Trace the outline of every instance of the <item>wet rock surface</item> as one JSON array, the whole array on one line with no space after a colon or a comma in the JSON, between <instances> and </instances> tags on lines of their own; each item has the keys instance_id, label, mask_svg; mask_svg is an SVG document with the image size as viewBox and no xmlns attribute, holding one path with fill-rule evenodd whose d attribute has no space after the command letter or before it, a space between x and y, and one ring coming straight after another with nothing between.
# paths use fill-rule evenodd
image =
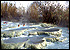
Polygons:
<instances>
[{"instance_id":1,"label":"wet rock surface","mask_svg":"<svg viewBox=\"0 0 70 50\"><path fill-rule=\"evenodd\" d=\"M11 31L2 31L1 33L2 37L15 37L16 35L16 37L21 35L25 32L23 31L26 31L26 28L25 30L21 30Z\"/></svg>"},{"instance_id":2,"label":"wet rock surface","mask_svg":"<svg viewBox=\"0 0 70 50\"><path fill-rule=\"evenodd\" d=\"M24 37L22 38L21 36L20 38L10 38L10 39L2 40L4 42L1 44L3 46L3 45L6 45L6 46L4 46L5 49L10 49L5 47L7 47L7 44L8 46L13 46L14 48L13 49L15 49L15 44L18 49L19 47L18 45L22 46L21 45L24 45L22 47L24 46L25 48L30 48L30 47L37 47L36 45L39 45L40 43L44 43L45 42L46 45L45 46L47 45L47 42L45 41L45 39L43 39L44 37ZM11 50L12 48L10 47ZM20 44L21 42L22 44ZM43 47L42 45L41 47ZM14 45L11 44L14 44ZM17 44L19 44L17 45ZM27 44L29 44L27 45ZM31 46L30 46L31 45ZM35 46L34 45L35 45ZM2 47L3 48L3 47Z\"/></svg>"},{"instance_id":3,"label":"wet rock surface","mask_svg":"<svg viewBox=\"0 0 70 50\"><path fill-rule=\"evenodd\" d=\"M44 34L49 35L60 36L61 36L62 30L54 28L50 28L52 29L48 29L38 30L31 30L31 32L29 32L29 35L37 35L38 34L39 35Z\"/></svg>"},{"instance_id":4,"label":"wet rock surface","mask_svg":"<svg viewBox=\"0 0 70 50\"><path fill-rule=\"evenodd\" d=\"M43 23L36 23L38 24L34 23L27 23L26 26L23 26L21 23L20 27L16 26L20 23L7 22L7 24L3 24L3 21L1 24L1 45L2 47L0 48L5 49L45 49L46 46L51 44L52 41L54 43L58 41L60 42L64 42L63 41L67 40L67 38L60 39L60 38L62 35L62 29L58 28L54 28L57 26L55 25L54 25Z\"/></svg>"},{"instance_id":5,"label":"wet rock surface","mask_svg":"<svg viewBox=\"0 0 70 50\"><path fill-rule=\"evenodd\" d=\"M11 38L9 39L3 40L5 44L6 43L17 43L27 41L27 38Z\"/></svg>"}]
</instances>

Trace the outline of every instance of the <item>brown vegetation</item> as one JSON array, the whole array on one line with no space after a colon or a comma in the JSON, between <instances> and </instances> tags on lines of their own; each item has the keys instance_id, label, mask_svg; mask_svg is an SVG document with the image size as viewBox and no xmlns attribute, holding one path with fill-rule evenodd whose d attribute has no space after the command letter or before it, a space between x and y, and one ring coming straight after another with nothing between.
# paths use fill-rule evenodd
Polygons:
<instances>
[{"instance_id":1,"label":"brown vegetation","mask_svg":"<svg viewBox=\"0 0 70 50\"><path fill-rule=\"evenodd\" d=\"M30 15L30 19L31 21L35 20L35 22L41 22L39 21L47 23L51 23L64 26L69 26L69 7L65 10L63 10L63 6L62 6L58 3L57 7L56 5L53 5L52 3L51 7L49 2L47 2L47 6L45 6L46 4L45 5L41 4L39 6L39 2L35 2L32 4L31 5L28 10ZM40 18L40 14L43 16L41 17ZM41 9L39 9L40 6ZM56 6L56 8L54 7ZM35 5L36 5L36 6L35 7ZM39 10L39 11L38 12L38 10ZM41 13L40 13L40 12L41 12Z\"/></svg>"},{"instance_id":2,"label":"brown vegetation","mask_svg":"<svg viewBox=\"0 0 70 50\"><path fill-rule=\"evenodd\" d=\"M11 3L7 4L9 3L6 2L2 3L1 4L1 18L3 18L5 20L13 20L11 19L19 20L20 17L23 16L21 13L17 12L17 9L15 3L14 5ZM18 10L20 10L19 8ZM22 11L23 11L23 10L22 9Z\"/></svg>"},{"instance_id":3,"label":"brown vegetation","mask_svg":"<svg viewBox=\"0 0 70 50\"><path fill-rule=\"evenodd\" d=\"M22 10L21 8L17 9L15 5L14 3L14 5L11 3L9 3L9 6L7 2L5 3L1 3L1 18L7 19L8 20L15 19L19 20L21 16L25 17L22 15L27 14L25 15L26 19L27 19L31 22L34 23L32 22L36 23L41 22L46 23L44 22L48 23L52 23L58 25L66 26L69 27L69 7L65 10L63 12L63 6L59 5L61 4L56 5L58 6L52 4L51 7L49 2L51 1L47 1L47 3L43 4L40 2L33 2L28 8L26 13L25 14L25 9ZM44 5L48 4L47 5L47 6ZM56 8L54 7L56 6ZM19 9L19 13L18 11ZM61 8L60 9L60 7L61 7ZM22 12L23 12L23 13L22 14Z\"/></svg>"}]
</instances>

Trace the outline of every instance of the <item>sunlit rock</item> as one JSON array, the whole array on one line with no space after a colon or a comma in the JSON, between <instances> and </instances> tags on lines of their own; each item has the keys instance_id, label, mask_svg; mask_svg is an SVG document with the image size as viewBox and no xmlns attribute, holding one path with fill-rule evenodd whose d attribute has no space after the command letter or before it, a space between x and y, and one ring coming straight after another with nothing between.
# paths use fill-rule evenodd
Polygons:
<instances>
[{"instance_id":1,"label":"sunlit rock","mask_svg":"<svg viewBox=\"0 0 70 50\"><path fill-rule=\"evenodd\" d=\"M28 39L26 38L11 38L9 39L1 40L1 48L4 49L19 49L23 47L26 41L27 43Z\"/></svg>"},{"instance_id":2,"label":"sunlit rock","mask_svg":"<svg viewBox=\"0 0 70 50\"><path fill-rule=\"evenodd\" d=\"M37 35L37 32L29 32L29 35Z\"/></svg>"},{"instance_id":3,"label":"sunlit rock","mask_svg":"<svg viewBox=\"0 0 70 50\"><path fill-rule=\"evenodd\" d=\"M47 47L47 43L45 38L43 37L25 37L21 38L13 38L2 40L1 41L1 48L4 49L19 49L23 47L25 48L38 49L43 49L46 45Z\"/></svg>"},{"instance_id":4,"label":"sunlit rock","mask_svg":"<svg viewBox=\"0 0 70 50\"><path fill-rule=\"evenodd\" d=\"M5 31L1 32L1 36L4 37L10 37L19 36L23 34L24 32L25 31L26 31L26 29L24 30L19 30L9 31Z\"/></svg>"},{"instance_id":5,"label":"sunlit rock","mask_svg":"<svg viewBox=\"0 0 70 50\"><path fill-rule=\"evenodd\" d=\"M51 28L52 29L47 29L37 30L37 29L32 31L32 33L30 30L29 35L43 35L41 34L50 35L48 36L53 35L59 37L61 36L62 32L62 30L61 29Z\"/></svg>"},{"instance_id":6,"label":"sunlit rock","mask_svg":"<svg viewBox=\"0 0 70 50\"><path fill-rule=\"evenodd\" d=\"M51 27L56 27L56 25L44 23L40 23L41 26L44 27L50 26Z\"/></svg>"},{"instance_id":7,"label":"sunlit rock","mask_svg":"<svg viewBox=\"0 0 70 50\"><path fill-rule=\"evenodd\" d=\"M43 37L33 37L29 39L28 43L25 44L26 49L27 48L36 49L43 49L46 45L47 47L47 43L45 38L44 40Z\"/></svg>"},{"instance_id":8,"label":"sunlit rock","mask_svg":"<svg viewBox=\"0 0 70 50\"><path fill-rule=\"evenodd\" d=\"M42 34L53 35L59 37L61 36L62 32L62 30L61 29L57 29L53 28L51 29L46 30L43 32L38 32L38 35Z\"/></svg>"}]
</instances>

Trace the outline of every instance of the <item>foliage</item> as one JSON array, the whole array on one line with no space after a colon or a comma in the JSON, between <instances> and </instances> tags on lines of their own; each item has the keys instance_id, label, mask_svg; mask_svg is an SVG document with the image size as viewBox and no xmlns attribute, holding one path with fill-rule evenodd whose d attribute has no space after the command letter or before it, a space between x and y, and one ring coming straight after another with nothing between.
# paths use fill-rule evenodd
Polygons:
<instances>
[{"instance_id":1,"label":"foliage","mask_svg":"<svg viewBox=\"0 0 70 50\"><path fill-rule=\"evenodd\" d=\"M30 16L29 18L30 22L38 22L38 13L39 15L38 9L39 5L35 4L33 4L27 9L29 10L27 10Z\"/></svg>"},{"instance_id":2,"label":"foliage","mask_svg":"<svg viewBox=\"0 0 70 50\"><path fill-rule=\"evenodd\" d=\"M22 16L24 14L20 14L23 12L18 13L20 12L16 12L20 10L21 9L17 9L15 4L9 3L9 4L6 2L3 3L1 3L1 17L5 18L6 19L12 19L13 17L13 19L17 17L18 18ZM22 11L24 12L26 10L23 9Z\"/></svg>"},{"instance_id":3,"label":"foliage","mask_svg":"<svg viewBox=\"0 0 70 50\"><path fill-rule=\"evenodd\" d=\"M31 5L28 10L31 12L29 12L30 16L30 20L32 21L35 20L36 22L40 22L39 19L43 20L42 21L42 22L51 23L55 24L60 25L68 26L69 24L69 8L68 8L65 10L63 10L63 6L62 6L58 3L56 7L56 5L52 5L55 3L51 4L51 7L50 5L50 1L47 1L47 3L45 3L45 5L41 4L43 3L39 4L40 2L35 2L32 4ZM43 16L44 17L40 17L40 14ZM48 5L46 6L45 7L46 4ZM66 25L64 25L65 23ZM36 6L35 7L35 5L36 5ZM40 12L41 12L42 13L40 13ZM67 23L68 24L66 24L66 23Z\"/></svg>"},{"instance_id":4,"label":"foliage","mask_svg":"<svg viewBox=\"0 0 70 50\"><path fill-rule=\"evenodd\" d=\"M55 6L53 2L52 5L50 2L52 1L46 1L48 2L44 1L45 3L46 4L42 4L40 0L40 2L36 1L34 2L27 8L27 12L25 13L25 11L24 7L21 8L20 6L17 10L15 3L14 5L11 3L8 4L7 2L1 3L1 17L5 18L6 19L10 18L8 19L17 18L18 18L24 15L25 14L27 15L25 15L26 19L27 19L31 22L34 23L32 22L37 22L35 23L40 22L45 22L43 23L47 22L45 23L51 23L59 25L63 25L61 26L65 25L63 26L69 26L69 8L68 6L66 10L63 10L64 7L59 4L59 3L56 5ZM23 8L23 10L21 9ZM47 5L47 6L46 7L46 5Z\"/></svg>"},{"instance_id":5,"label":"foliage","mask_svg":"<svg viewBox=\"0 0 70 50\"><path fill-rule=\"evenodd\" d=\"M45 18L45 20L43 22L45 22L46 21L46 22L53 23L53 24L62 25L62 26L68 26L69 25L69 8L67 8L66 10L63 10L63 6L62 6L58 3L58 5L56 6L56 8L55 8L55 5L51 5L51 6L47 3L48 4L48 7L45 9L45 12L44 12L45 14L43 15L43 18ZM47 9L49 7L49 10ZM46 15L46 14L48 14ZM47 20L47 21L46 20Z\"/></svg>"}]
</instances>

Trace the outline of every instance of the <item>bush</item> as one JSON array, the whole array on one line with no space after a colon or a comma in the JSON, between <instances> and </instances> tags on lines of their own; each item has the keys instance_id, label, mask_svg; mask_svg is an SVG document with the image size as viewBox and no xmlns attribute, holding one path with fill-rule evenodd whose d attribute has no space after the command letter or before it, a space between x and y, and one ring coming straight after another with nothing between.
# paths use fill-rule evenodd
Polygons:
<instances>
[{"instance_id":1,"label":"bush","mask_svg":"<svg viewBox=\"0 0 70 50\"><path fill-rule=\"evenodd\" d=\"M3 19L7 19L7 20L16 19L17 18L17 20L24 15L22 14L24 12L25 13L25 9L23 9L23 10L21 8L16 8L16 5L14 4L14 5L11 3L8 4L7 2L1 3L1 18L3 18ZM20 10L22 10L22 12ZM16 12L19 11L19 12ZM19 12L20 12L20 13Z\"/></svg>"}]
</instances>

